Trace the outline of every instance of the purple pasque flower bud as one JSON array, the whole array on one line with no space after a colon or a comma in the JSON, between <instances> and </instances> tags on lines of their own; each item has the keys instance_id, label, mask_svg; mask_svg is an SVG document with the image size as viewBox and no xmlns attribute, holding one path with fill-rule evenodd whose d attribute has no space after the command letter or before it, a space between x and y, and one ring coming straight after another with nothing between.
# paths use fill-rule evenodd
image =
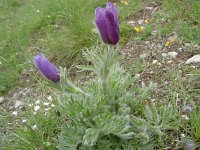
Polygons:
<instances>
[{"instance_id":1,"label":"purple pasque flower bud","mask_svg":"<svg viewBox=\"0 0 200 150\"><path fill-rule=\"evenodd\" d=\"M98 30L102 40L104 43L109 44L116 45L119 40L119 25L118 20L117 11L113 3L109 2L108 1L105 8L99 8L101 7L96 8L95 13L95 15L94 22Z\"/></svg>"},{"instance_id":2,"label":"purple pasque flower bud","mask_svg":"<svg viewBox=\"0 0 200 150\"><path fill-rule=\"evenodd\" d=\"M34 63L36 67L40 72L43 76L49 80L50 80L56 83L57 82L60 80L60 77L57 71L57 70L54 65L50 62L48 60L43 54L39 54L35 56L33 60L34 60Z\"/></svg>"}]
</instances>

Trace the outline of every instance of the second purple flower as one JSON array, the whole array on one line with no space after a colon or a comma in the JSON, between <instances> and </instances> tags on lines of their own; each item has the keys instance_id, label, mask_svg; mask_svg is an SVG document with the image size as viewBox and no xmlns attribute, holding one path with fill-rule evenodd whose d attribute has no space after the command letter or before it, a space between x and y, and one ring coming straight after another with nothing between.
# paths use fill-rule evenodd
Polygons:
<instances>
[{"instance_id":1,"label":"second purple flower","mask_svg":"<svg viewBox=\"0 0 200 150\"><path fill-rule=\"evenodd\" d=\"M99 32L103 42L107 44L116 45L119 40L119 25L118 20L117 11L113 3L109 2L108 1L105 8L99 8L101 7L96 8L95 13L95 17L94 21L97 28Z\"/></svg>"},{"instance_id":2,"label":"second purple flower","mask_svg":"<svg viewBox=\"0 0 200 150\"><path fill-rule=\"evenodd\" d=\"M57 70L51 62L49 62L47 58L42 54L39 54L35 56L33 60L34 60L34 63L36 67L40 72L43 76L49 80L50 80L56 83L57 82L60 80L60 77L57 71Z\"/></svg>"}]
</instances>

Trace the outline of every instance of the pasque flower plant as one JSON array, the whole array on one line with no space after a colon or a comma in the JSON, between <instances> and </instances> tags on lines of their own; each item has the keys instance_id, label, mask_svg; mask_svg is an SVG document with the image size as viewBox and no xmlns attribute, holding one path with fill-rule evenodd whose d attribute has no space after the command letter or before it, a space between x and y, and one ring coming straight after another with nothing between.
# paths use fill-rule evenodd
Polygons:
<instances>
[{"instance_id":1,"label":"pasque flower plant","mask_svg":"<svg viewBox=\"0 0 200 150\"><path fill-rule=\"evenodd\" d=\"M119 40L119 25L117 15L117 11L115 7L112 3L108 2L105 8L97 8L95 11L95 16L94 21L103 42L103 44L94 46L90 49L84 51L83 54L88 61L92 63L92 65L86 66L77 66L82 71L94 72L88 81L80 84L76 84L67 77L66 69L60 69L60 76L59 76L55 67L41 54L34 57L34 62L39 71L49 80L60 83L62 95L59 91L59 116L63 122L63 126L60 128L61 132L58 141L58 149L63 150L74 150L78 149L83 150L107 150L116 149L120 150L125 149L146 149L148 144L150 149L154 149L154 143L153 138L158 137L159 141L155 142L161 142L165 137L162 131L176 128L176 110L170 106L161 108L164 113L157 111L156 107L144 107L144 101L148 98L150 91L150 87L143 85L141 87L133 85L134 79L122 69L117 59L117 47L115 46ZM137 114L136 106L138 110L145 110L141 116ZM168 120L164 119L166 115L172 117ZM140 117L144 115L144 119Z\"/></svg>"},{"instance_id":2,"label":"pasque flower plant","mask_svg":"<svg viewBox=\"0 0 200 150\"><path fill-rule=\"evenodd\" d=\"M39 54L35 56L33 60L34 60L34 63L36 67L45 78L51 81L57 83L55 82L59 82L60 78L60 77L57 70L54 65L50 62L48 60L43 54Z\"/></svg>"}]
</instances>

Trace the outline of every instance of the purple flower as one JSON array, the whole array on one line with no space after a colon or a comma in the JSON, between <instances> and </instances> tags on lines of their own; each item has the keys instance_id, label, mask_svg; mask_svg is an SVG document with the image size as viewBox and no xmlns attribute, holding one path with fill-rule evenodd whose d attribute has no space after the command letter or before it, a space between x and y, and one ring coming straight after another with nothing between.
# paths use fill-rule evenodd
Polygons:
<instances>
[{"instance_id":1,"label":"purple flower","mask_svg":"<svg viewBox=\"0 0 200 150\"><path fill-rule=\"evenodd\" d=\"M105 8L99 8L101 7L96 8L95 13L95 17L94 22L99 32L103 42L107 44L109 44L116 45L119 40L119 25L118 20L117 11L114 5L110 2L108 2Z\"/></svg>"},{"instance_id":2,"label":"purple flower","mask_svg":"<svg viewBox=\"0 0 200 150\"><path fill-rule=\"evenodd\" d=\"M35 56L33 60L34 60L34 63L36 67L40 72L43 76L49 80L50 80L56 83L57 82L60 80L60 77L57 71L57 70L51 62L49 62L47 58L42 54L39 54Z\"/></svg>"}]
</instances>

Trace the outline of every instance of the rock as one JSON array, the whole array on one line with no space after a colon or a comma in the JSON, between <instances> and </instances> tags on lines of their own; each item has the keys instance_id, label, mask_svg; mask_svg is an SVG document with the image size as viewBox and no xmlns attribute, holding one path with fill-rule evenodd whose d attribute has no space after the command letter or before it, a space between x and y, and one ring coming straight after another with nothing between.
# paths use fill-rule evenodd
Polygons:
<instances>
[{"instance_id":1,"label":"rock","mask_svg":"<svg viewBox=\"0 0 200 150\"><path fill-rule=\"evenodd\" d=\"M179 54L178 53L174 51L172 52L168 52L168 56L171 58L177 58L175 57Z\"/></svg>"},{"instance_id":2,"label":"rock","mask_svg":"<svg viewBox=\"0 0 200 150\"><path fill-rule=\"evenodd\" d=\"M167 57L167 54L165 53L160 54L163 56L161 57L165 57L163 58Z\"/></svg>"},{"instance_id":3,"label":"rock","mask_svg":"<svg viewBox=\"0 0 200 150\"><path fill-rule=\"evenodd\" d=\"M141 25L145 22L143 20L139 20L137 21L139 25Z\"/></svg>"},{"instance_id":4,"label":"rock","mask_svg":"<svg viewBox=\"0 0 200 150\"><path fill-rule=\"evenodd\" d=\"M184 150L195 150L197 147L196 143L193 141L189 139L185 139L183 142L184 148Z\"/></svg>"},{"instance_id":5,"label":"rock","mask_svg":"<svg viewBox=\"0 0 200 150\"><path fill-rule=\"evenodd\" d=\"M196 54L198 55L195 55L187 60L185 63L186 65L189 64L195 64L200 62L200 54Z\"/></svg>"},{"instance_id":6,"label":"rock","mask_svg":"<svg viewBox=\"0 0 200 150\"><path fill-rule=\"evenodd\" d=\"M4 99L4 97L0 97L0 104L3 103Z\"/></svg>"},{"instance_id":7,"label":"rock","mask_svg":"<svg viewBox=\"0 0 200 150\"><path fill-rule=\"evenodd\" d=\"M137 22L131 20L126 23L133 25Z\"/></svg>"},{"instance_id":8,"label":"rock","mask_svg":"<svg viewBox=\"0 0 200 150\"><path fill-rule=\"evenodd\" d=\"M154 9L152 8L154 7L145 7L145 9L150 10Z\"/></svg>"},{"instance_id":9,"label":"rock","mask_svg":"<svg viewBox=\"0 0 200 150\"><path fill-rule=\"evenodd\" d=\"M188 105L186 105L182 107L182 111L185 112L193 111L192 110L192 106Z\"/></svg>"},{"instance_id":10,"label":"rock","mask_svg":"<svg viewBox=\"0 0 200 150\"><path fill-rule=\"evenodd\" d=\"M23 108L24 107L24 103L21 101L19 101L17 100L14 107L16 108L14 109L19 108Z\"/></svg>"},{"instance_id":11,"label":"rock","mask_svg":"<svg viewBox=\"0 0 200 150\"><path fill-rule=\"evenodd\" d=\"M147 58L148 56L148 54L146 53L142 53L144 54L140 54L140 58L143 59Z\"/></svg>"},{"instance_id":12,"label":"rock","mask_svg":"<svg viewBox=\"0 0 200 150\"><path fill-rule=\"evenodd\" d=\"M159 31L155 30L150 33L154 36L155 36L159 33L157 32Z\"/></svg>"}]
</instances>

